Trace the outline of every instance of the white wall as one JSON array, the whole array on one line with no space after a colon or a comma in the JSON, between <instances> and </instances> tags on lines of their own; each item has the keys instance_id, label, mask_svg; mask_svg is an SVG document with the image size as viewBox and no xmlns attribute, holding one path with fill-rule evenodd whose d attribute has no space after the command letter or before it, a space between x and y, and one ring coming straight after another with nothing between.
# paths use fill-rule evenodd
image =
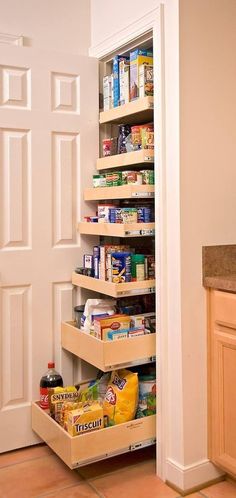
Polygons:
<instances>
[{"instance_id":1,"label":"white wall","mask_svg":"<svg viewBox=\"0 0 236 498\"><path fill-rule=\"evenodd\" d=\"M84 55L88 53L88 48L90 45L90 0L85 0L0 0L0 32L25 36L25 45L46 49L64 51Z\"/></svg>"},{"instance_id":2,"label":"white wall","mask_svg":"<svg viewBox=\"0 0 236 498\"><path fill-rule=\"evenodd\" d=\"M128 26L149 12L157 7L159 3L158 0L150 0L146 2L143 0L119 0L119 2L115 0L91 0L91 46L94 47L108 38L112 37L113 34Z\"/></svg>"},{"instance_id":3,"label":"white wall","mask_svg":"<svg viewBox=\"0 0 236 498\"><path fill-rule=\"evenodd\" d=\"M196 459L201 460L207 455L207 428L206 317L206 294L201 281L202 258L201 251L203 245L236 244L235 220L236 195L236 129L235 125L236 107L235 83L236 79L236 0L180 0L180 144L181 237L182 325L184 400L185 462L190 464Z\"/></svg>"}]
</instances>

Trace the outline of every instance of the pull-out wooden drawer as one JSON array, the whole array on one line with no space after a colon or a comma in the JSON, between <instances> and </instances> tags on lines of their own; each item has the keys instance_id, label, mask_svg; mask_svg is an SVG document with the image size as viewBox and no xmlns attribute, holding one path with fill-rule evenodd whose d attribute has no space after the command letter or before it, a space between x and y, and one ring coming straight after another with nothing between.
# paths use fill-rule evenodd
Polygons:
<instances>
[{"instance_id":1,"label":"pull-out wooden drawer","mask_svg":"<svg viewBox=\"0 0 236 498\"><path fill-rule=\"evenodd\" d=\"M115 426L91 432L74 437L72 437L43 410L39 406L37 402L32 404L32 428L71 469L118 454L138 449L145 446L151 445L155 442L156 430L156 416L153 415Z\"/></svg>"},{"instance_id":2,"label":"pull-out wooden drawer","mask_svg":"<svg viewBox=\"0 0 236 498\"><path fill-rule=\"evenodd\" d=\"M236 294L219 291L215 290L211 292L211 300L212 318L214 322L221 324L226 326L236 328Z\"/></svg>"},{"instance_id":3,"label":"pull-out wooden drawer","mask_svg":"<svg viewBox=\"0 0 236 498\"><path fill-rule=\"evenodd\" d=\"M62 335L61 337L62 347L103 371L110 371L116 368L122 368L134 364L141 364L156 360L155 359L156 343L156 334L144 334L146 335L115 341L103 341L85 333L76 327L75 326L74 322L63 322L61 330Z\"/></svg>"}]
</instances>

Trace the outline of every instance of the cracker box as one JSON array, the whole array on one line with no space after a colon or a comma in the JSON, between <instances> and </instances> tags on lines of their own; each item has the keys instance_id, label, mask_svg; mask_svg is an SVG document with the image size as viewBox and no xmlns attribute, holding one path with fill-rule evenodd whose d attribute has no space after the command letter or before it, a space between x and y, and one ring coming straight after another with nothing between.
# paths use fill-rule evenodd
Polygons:
<instances>
[{"instance_id":1,"label":"cracker box","mask_svg":"<svg viewBox=\"0 0 236 498\"><path fill-rule=\"evenodd\" d=\"M116 107L120 105L120 89L119 70L119 66L121 61L123 60L127 62L129 61L129 58L124 56L118 55L113 58L113 106Z\"/></svg>"},{"instance_id":2,"label":"cracker box","mask_svg":"<svg viewBox=\"0 0 236 498\"><path fill-rule=\"evenodd\" d=\"M68 433L72 436L76 436L83 433L88 432L95 430L101 429L104 427L103 414L103 409L100 403L96 401L92 402L88 402L81 405L81 407L68 413L67 420L67 429Z\"/></svg>"},{"instance_id":3,"label":"cracker box","mask_svg":"<svg viewBox=\"0 0 236 498\"><path fill-rule=\"evenodd\" d=\"M144 64L152 65L153 64L153 60L152 53L148 51L144 50L136 50L130 53L130 100L134 100L139 97L139 67Z\"/></svg>"},{"instance_id":4,"label":"cracker box","mask_svg":"<svg viewBox=\"0 0 236 498\"><path fill-rule=\"evenodd\" d=\"M126 104L128 103L130 99L129 95L130 91L130 79L129 77L130 67L128 62L124 60L120 60L119 70L120 90L120 105Z\"/></svg>"},{"instance_id":5,"label":"cracker box","mask_svg":"<svg viewBox=\"0 0 236 498\"><path fill-rule=\"evenodd\" d=\"M118 315L113 315L109 317L103 318L96 318L94 321L94 333L96 338L103 340L109 340L108 335L109 332L126 330L130 328L130 316L123 314L116 314Z\"/></svg>"},{"instance_id":6,"label":"cracker box","mask_svg":"<svg viewBox=\"0 0 236 498\"><path fill-rule=\"evenodd\" d=\"M153 65L151 65L144 63L139 66L139 97L141 98L147 96L153 96L154 85L153 84Z\"/></svg>"}]
</instances>

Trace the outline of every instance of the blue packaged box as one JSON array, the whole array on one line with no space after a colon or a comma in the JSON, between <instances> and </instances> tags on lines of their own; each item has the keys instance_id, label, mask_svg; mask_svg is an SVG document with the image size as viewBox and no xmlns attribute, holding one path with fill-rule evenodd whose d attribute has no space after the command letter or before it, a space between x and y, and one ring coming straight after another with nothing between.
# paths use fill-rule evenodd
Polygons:
<instances>
[{"instance_id":1,"label":"blue packaged box","mask_svg":"<svg viewBox=\"0 0 236 498\"><path fill-rule=\"evenodd\" d=\"M113 97L114 101L113 102L113 106L116 107L120 105L120 90L119 71L119 65L121 60L123 60L128 62L129 61L129 57L118 55L113 58Z\"/></svg>"},{"instance_id":2,"label":"blue packaged box","mask_svg":"<svg viewBox=\"0 0 236 498\"><path fill-rule=\"evenodd\" d=\"M112 278L112 282L117 283L127 282L131 282L132 278L131 271L131 253L125 252L117 252L111 254L111 266Z\"/></svg>"}]
</instances>

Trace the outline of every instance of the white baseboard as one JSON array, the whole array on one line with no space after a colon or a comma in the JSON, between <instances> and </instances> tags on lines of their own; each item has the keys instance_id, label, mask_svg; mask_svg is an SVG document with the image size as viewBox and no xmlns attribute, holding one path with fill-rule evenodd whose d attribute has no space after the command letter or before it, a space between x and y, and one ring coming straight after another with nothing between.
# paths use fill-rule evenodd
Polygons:
<instances>
[{"instance_id":1,"label":"white baseboard","mask_svg":"<svg viewBox=\"0 0 236 498\"><path fill-rule=\"evenodd\" d=\"M169 458L166 462L166 480L174 486L178 488L183 491L187 491L211 481L220 477L225 473L219 469L207 459L197 462L193 464L184 466L173 460Z\"/></svg>"}]
</instances>

